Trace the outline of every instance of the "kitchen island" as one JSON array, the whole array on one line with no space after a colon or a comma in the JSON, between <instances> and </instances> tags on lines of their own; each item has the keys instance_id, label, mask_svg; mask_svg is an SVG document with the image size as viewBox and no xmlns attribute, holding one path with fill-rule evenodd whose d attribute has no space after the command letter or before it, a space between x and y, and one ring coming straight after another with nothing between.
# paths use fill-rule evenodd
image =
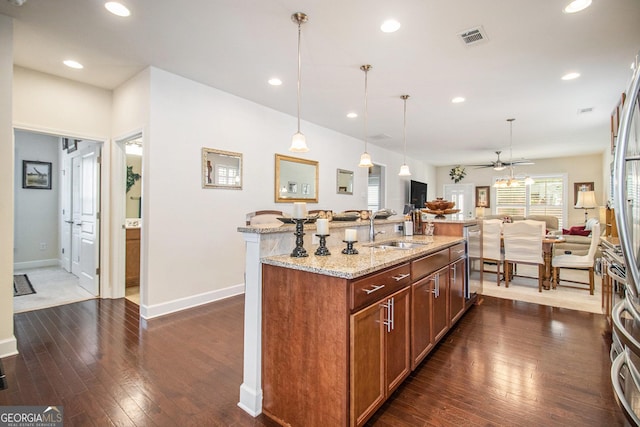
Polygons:
<instances>
[{"instance_id":1,"label":"kitchen island","mask_svg":"<svg viewBox=\"0 0 640 427\"><path fill-rule=\"evenodd\" d=\"M262 358L263 412L282 425L303 426L315 425L352 426L363 425L426 356L470 306L465 299L465 275L466 247L463 236L414 236L394 239L396 243L404 242L402 249L382 241L357 245L358 255L347 255L340 253L344 245L330 247L332 255L298 258L282 255L263 258L262 277L263 287L262 310Z\"/></svg>"}]
</instances>

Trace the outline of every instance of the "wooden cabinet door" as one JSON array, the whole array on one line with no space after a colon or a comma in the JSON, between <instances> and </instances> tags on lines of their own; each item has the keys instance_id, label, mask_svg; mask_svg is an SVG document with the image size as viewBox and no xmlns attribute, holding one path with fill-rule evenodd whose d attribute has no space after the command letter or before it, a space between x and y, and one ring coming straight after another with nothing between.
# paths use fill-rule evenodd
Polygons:
<instances>
[{"instance_id":1,"label":"wooden cabinet door","mask_svg":"<svg viewBox=\"0 0 640 427\"><path fill-rule=\"evenodd\" d=\"M385 321L385 308L380 305L387 300L383 299L380 303L376 303L350 316L351 329L350 356L351 371L350 376L350 425L361 426L385 400L385 395L384 352L386 328Z\"/></svg>"},{"instance_id":2,"label":"wooden cabinet door","mask_svg":"<svg viewBox=\"0 0 640 427\"><path fill-rule=\"evenodd\" d=\"M386 299L385 307L387 323L383 325L386 335L385 349L386 379L387 396L391 394L400 383L410 374L411 370L410 339L410 287L406 288L392 295Z\"/></svg>"},{"instance_id":3,"label":"wooden cabinet door","mask_svg":"<svg viewBox=\"0 0 640 427\"><path fill-rule=\"evenodd\" d=\"M449 327L448 301L449 289L449 265L433 274L432 279L430 282L433 292L433 310L432 323L433 341L435 345L446 333Z\"/></svg>"},{"instance_id":4,"label":"wooden cabinet door","mask_svg":"<svg viewBox=\"0 0 640 427\"><path fill-rule=\"evenodd\" d=\"M465 287L465 259L463 258L450 265L450 279L449 283L450 287L449 297L450 311L450 326L454 324L462 315L464 313L465 303L465 297L464 293Z\"/></svg>"},{"instance_id":5,"label":"wooden cabinet door","mask_svg":"<svg viewBox=\"0 0 640 427\"><path fill-rule=\"evenodd\" d=\"M432 286L431 284L432 276L428 276L414 283L411 288L412 292L412 300L411 298L412 308L411 312L412 320L412 369L415 369L420 362L424 359L433 346L431 327L432 309Z\"/></svg>"}]
</instances>

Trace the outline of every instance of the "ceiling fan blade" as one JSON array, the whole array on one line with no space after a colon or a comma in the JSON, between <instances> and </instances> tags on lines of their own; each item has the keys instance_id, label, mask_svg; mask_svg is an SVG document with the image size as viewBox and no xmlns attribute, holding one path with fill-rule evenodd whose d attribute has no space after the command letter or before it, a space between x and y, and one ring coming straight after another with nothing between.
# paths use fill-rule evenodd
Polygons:
<instances>
[{"instance_id":1,"label":"ceiling fan blade","mask_svg":"<svg viewBox=\"0 0 640 427\"><path fill-rule=\"evenodd\" d=\"M514 160L510 162L504 162L502 163L509 166L514 165L532 165L536 164L532 161L523 159L521 160Z\"/></svg>"}]
</instances>

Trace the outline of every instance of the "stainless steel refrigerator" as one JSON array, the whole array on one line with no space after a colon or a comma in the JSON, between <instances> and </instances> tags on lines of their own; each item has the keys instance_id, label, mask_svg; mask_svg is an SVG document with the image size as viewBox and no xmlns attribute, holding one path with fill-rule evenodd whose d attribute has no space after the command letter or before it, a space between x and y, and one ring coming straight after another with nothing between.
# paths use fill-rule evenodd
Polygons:
<instances>
[{"instance_id":1,"label":"stainless steel refrigerator","mask_svg":"<svg viewBox=\"0 0 640 427\"><path fill-rule=\"evenodd\" d=\"M637 59L634 74L629 88L626 93L626 99L622 111L615 151L612 177L613 181L613 202L624 266L617 273L625 281L624 296L614 307L612 311L613 332L611 379L617 401L631 425L640 425L640 258L640 110L639 105L640 72Z\"/></svg>"}]
</instances>

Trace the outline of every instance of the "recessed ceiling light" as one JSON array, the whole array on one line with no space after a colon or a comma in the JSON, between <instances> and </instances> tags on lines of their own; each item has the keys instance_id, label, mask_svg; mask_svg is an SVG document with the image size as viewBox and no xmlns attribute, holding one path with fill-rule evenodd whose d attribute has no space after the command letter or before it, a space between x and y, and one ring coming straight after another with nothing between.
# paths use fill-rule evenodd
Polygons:
<instances>
[{"instance_id":1,"label":"recessed ceiling light","mask_svg":"<svg viewBox=\"0 0 640 427\"><path fill-rule=\"evenodd\" d=\"M65 63L63 64L71 68L78 69L83 69L84 67L83 65L78 62L74 60L66 60L62 62Z\"/></svg>"},{"instance_id":2,"label":"recessed ceiling light","mask_svg":"<svg viewBox=\"0 0 640 427\"><path fill-rule=\"evenodd\" d=\"M276 78L272 78L268 80L269 85L278 86L282 85L282 81L280 79Z\"/></svg>"},{"instance_id":3,"label":"recessed ceiling light","mask_svg":"<svg viewBox=\"0 0 640 427\"><path fill-rule=\"evenodd\" d=\"M358 116L358 114L354 112L351 112L347 114L347 117L353 119L353 118L357 118Z\"/></svg>"},{"instance_id":4,"label":"recessed ceiling light","mask_svg":"<svg viewBox=\"0 0 640 427\"><path fill-rule=\"evenodd\" d=\"M457 97L453 98L451 102L454 103L460 103L465 102L465 98L463 97Z\"/></svg>"},{"instance_id":5,"label":"recessed ceiling light","mask_svg":"<svg viewBox=\"0 0 640 427\"><path fill-rule=\"evenodd\" d=\"M572 73L564 74L566 75L562 76L562 80L572 80L577 78L580 77L580 73L574 72L570 72Z\"/></svg>"},{"instance_id":6,"label":"recessed ceiling light","mask_svg":"<svg viewBox=\"0 0 640 427\"><path fill-rule=\"evenodd\" d=\"M574 0L568 5L564 8L564 12L567 13L575 13L583 10L590 6L592 2L592 0Z\"/></svg>"},{"instance_id":7,"label":"recessed ceiling light","mask_svg":"<svg viewBox=\"0 0 640 427\"><path fill-rule=\"evenodd\" d=\"M105 4L105 8L110 12L115 15L122 17L126 17L130 16L130 12L128 8L119 2L112 1L110 2L106 2Z\"/></svg>"},{"instance_id":8,"label":"recessed ceiling light","mask_svg":"<svg viewBox=\"0 0 640 427\"><path fill-rule=\"evenodd\" d=\"M380 27L381 31L385 32L386 33L390 33L395 32L400 28L401 24L397 21L393 19L388 19L382 23Z\"/></svg>"}]
</instances>

